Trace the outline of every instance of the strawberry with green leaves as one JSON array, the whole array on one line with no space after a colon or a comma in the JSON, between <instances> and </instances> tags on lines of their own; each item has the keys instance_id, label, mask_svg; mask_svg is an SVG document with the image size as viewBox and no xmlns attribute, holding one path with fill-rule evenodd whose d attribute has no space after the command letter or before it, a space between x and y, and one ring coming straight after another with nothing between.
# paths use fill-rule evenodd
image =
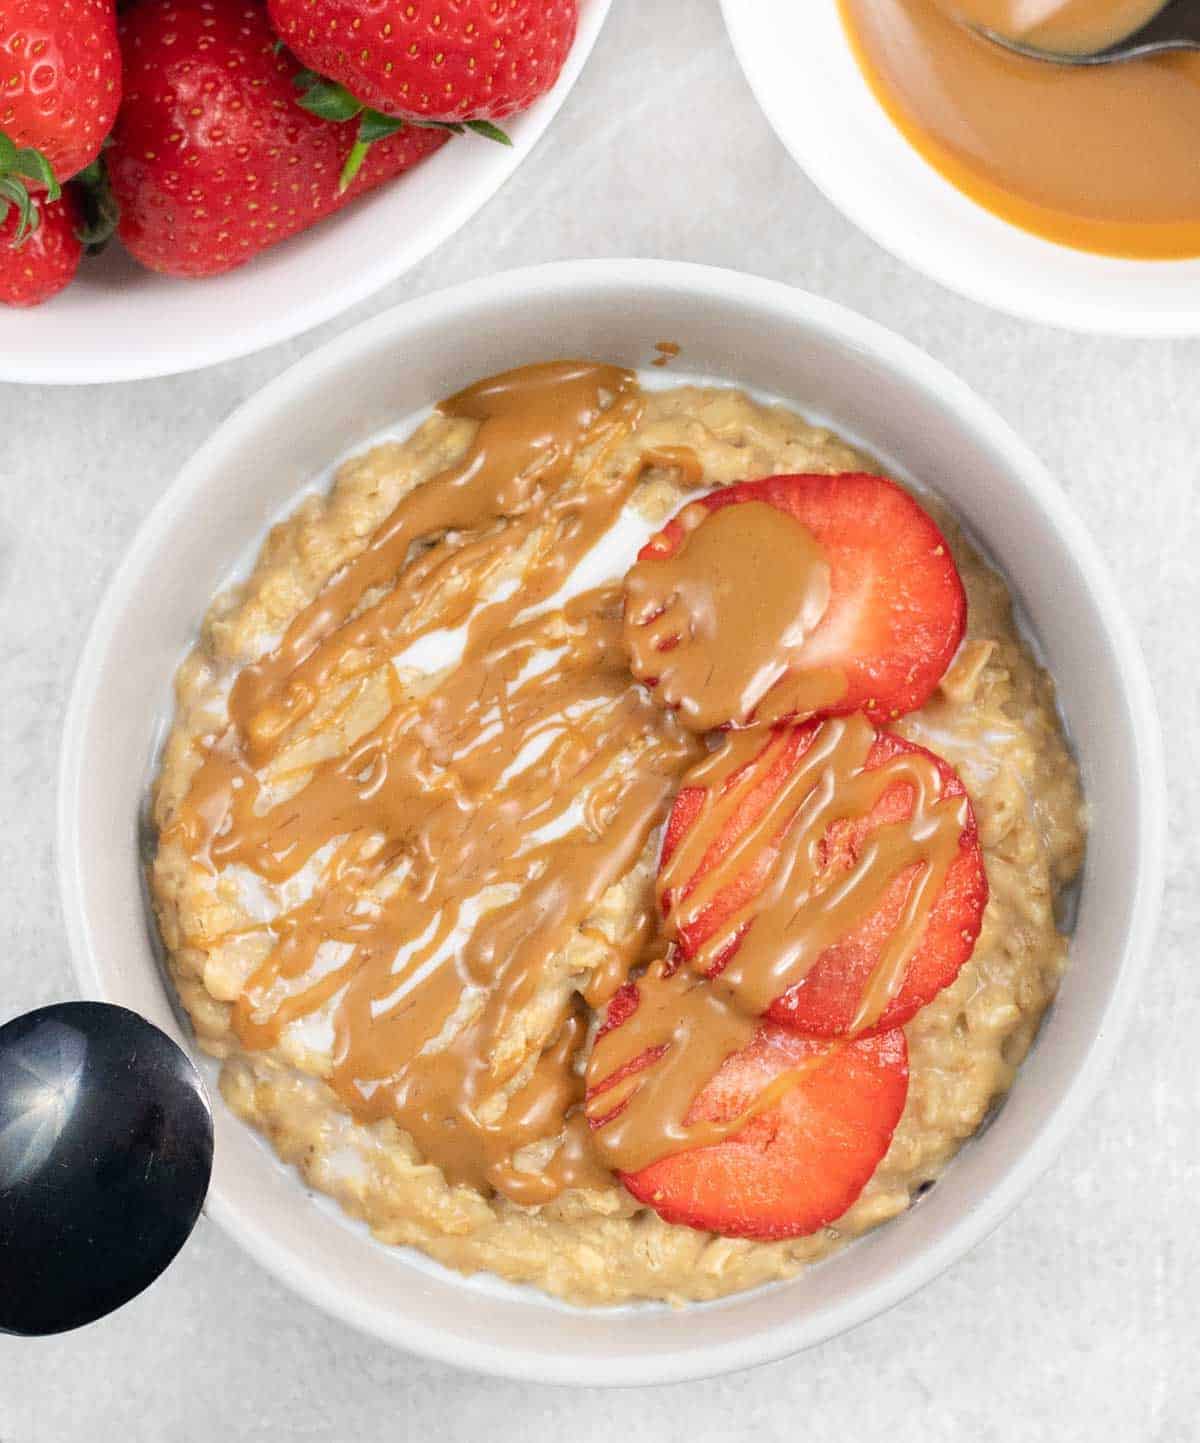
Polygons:
<instances>
[{"instance_id":1,"label":"strawberry with green leaves","mask_svg":"<svg viewBox=\"0 0 1200 1443\"><path fill-rule=\"evenodd\" d=\"M492 123L524 110L554 86L573 42L578 22L578 0L268 0L272 21L282 39L312 73L311 103L343 120L361 113L368 133L379 129L383 117L399 117L418 124L464 125L497 140L507 139Z\"/></svg>"},{"instance_id":2,"label":"strawberry with green leaves","mask_svg":"<svg viewBox=\"0 0 1200 1443\"><path fill-rule=\"evenodd\" d=\"M115 206L102 162L96 159L64 187L60 186L44 158L37 150L17 148L8 137L0 134L0 174L8 178L0 180L0 304L25 307L41 304L66 287L75 276L83 254L101 251L116 229Z\"/></svg>"},{"instance_id":3,"label":"strawberry with green leaves","mask_svg":"<svg viewBox=\"0 0 1200 1443\"><path fill-rule=\"evenodd\" d=\"M324 218L358 196L408 170L447 141L445 131L407 127L382 137L363 155L353 128L325 120L298 105L295 81L302 67L278 42L261 3L251 0L141 0L122 14L120 31L125 70L125 98L106 158L120 214L119 236L135 258L154 270L184 277L223 273Z\"/></svg>"},{"instance_id":4,"label":"strawberry with green leaves","mask_svg":"<svg viewBox=\"0 0 1200 1443\"><path fill-rule=\"evenodd\" d=\"M34 197L25 207L9 206L7 214L0 221L0 304L15 307L30 307L42 304L64 289L76 275L84 249L79 233L81 218L75 193L68 192L52 202L43 196Z\"/></svg>"},{"instance_id":5,"label":"strawberry with green leaves","mask_svg":"<svg viewBox=\"0 0 1200 1443\"><path fill-rule=\"evenodd\" d=\"M62 194L64 183L94 165L117 112L121 91L121 66L116 34L116 0L0 0L0 303L17 306L37 305L64 288L75 275L88 235L80 236L80 201Z\"/></svg>"},{"instance_id":6,"label":"strawberry with green leaves","mask_svg":"<svg viewBox=\"0 0 1200 1443\"><path fill-rule=\"evenodd\" d=\"M0 0L0 132L12 145L0 158L0 191L13 200L15 190L30 184L50 191L54 182L63 184L95 160L116 116L121 94L121 72L115 0Z\"/></svg>"}]
</instances>

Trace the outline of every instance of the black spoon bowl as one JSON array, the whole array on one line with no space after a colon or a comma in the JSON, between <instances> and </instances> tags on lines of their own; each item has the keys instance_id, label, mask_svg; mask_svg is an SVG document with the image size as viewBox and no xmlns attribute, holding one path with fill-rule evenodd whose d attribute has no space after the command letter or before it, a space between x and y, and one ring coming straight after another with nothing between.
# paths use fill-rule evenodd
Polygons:
<instances>
[{"instance_id":1,"label":"black spoon bowl","mask_svg":"<svg viewBox=\"0 0 1200 1443\"><path fill-rule=\"evenodd\" d=\"M97 1002L71 1002L44 1007L0 1026L0 1332L39 1337L81 1327L121 1307L153 1282L175 1257L195 1226L210 1182L213 1151L213 1118L206 1090L196 1066L167 1034L128 1009Z\"/></svg>"}]
</instances>

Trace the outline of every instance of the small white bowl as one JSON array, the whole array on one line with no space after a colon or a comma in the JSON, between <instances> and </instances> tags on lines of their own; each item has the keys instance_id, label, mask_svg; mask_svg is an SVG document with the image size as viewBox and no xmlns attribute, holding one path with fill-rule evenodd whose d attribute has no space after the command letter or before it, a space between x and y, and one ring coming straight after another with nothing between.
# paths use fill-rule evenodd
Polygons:
<instances>
[{"instance_id":1,"label":"small white bowl","mask_svg":"<svg viewBox=\"0 0 1200 1443\"><path fill-rule=\"evenodd\" d=\"M307 1190L218 1099L210 1215L278 1277L344 1320L412 1351L493 1374L552 1382L626 1384L693 1379L780 1358L875 1315L932 1278L990 1230L1045 1169L1103 1075L1134 1000L1158 913L1166 815L1160 739L1149 682L1122 606L1098 554L1055 483L1008 427L961 383L911 345L841 308L785 286L725 271L664 262L602 261L559 264L501 275L415 301L362 325L298 364L245 405L202 448L152 512L113 581L85 648L67 717L61 764L58 832L63 908L82 991L131 1006L182 1038L151 944L138 860L138 813L170 700L170 680L216 587L313 476L387 425L482 375L537 358L588 355L644 366L661 336L681 343L686 370L783 396L863 442L896 470L927 482L947 499L1001 565L1033 622L1075 739L1093 823L1069 974L1037 1044L999 1116L914 1209L799 1279L682 1312L651 1305L598 1312L567 1307L486 1277L466 1280L411 1252L384 1248Z\"/></svg>"},{"instance_id":2,"label":"small white bowl","mask_svg":"<svg viewBox=\"0 0 1200 1443\"><path fill-rule=\"evenodd\" d=\"M84 264L76 281L51 303L27 311L0 307L0 383L85 384L134 380L200 369L280 343L336 316L401 276L466 224L503 185L538 143L578 78L610 8L611 0L581 0L577 36L555 88L526 112L504 123L512 147L468 137L457 139L408 174L353 203L347 210L284 242L236 270L208 279L174 279L143 269L114 242L102 258Z\"/></svg>"},{"instance_id":3,"label":"small white bowl","mask_svg":"<svg viewBox=\"0 0 1200 1443\"><path fill-rule=\"evenodd\" d=\"M834 0L721 0L726 25L751 88L783 144L829 200L875 241L908 264L969 298L1030 320L1083 331L1133 336L1187 336L1200 334L1200 260L1130 260L1087 253L1045 240L1004 221L966 197L916 152L879 106L854 56Z\"/></svg>"}]
</instances>

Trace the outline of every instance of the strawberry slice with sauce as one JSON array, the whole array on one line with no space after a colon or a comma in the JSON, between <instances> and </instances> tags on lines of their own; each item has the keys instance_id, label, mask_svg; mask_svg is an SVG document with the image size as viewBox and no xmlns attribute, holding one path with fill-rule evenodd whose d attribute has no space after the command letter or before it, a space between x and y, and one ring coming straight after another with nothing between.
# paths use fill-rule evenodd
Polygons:
<instances>
[{"instance_id":1,"label":"strawberry slice with sauce","mask_svg":"<svg viewBox=\"0 0 1200 1443\"><path fill-rule=\"evenodd\" d=\"M617 1170L624 1187L666 1221L733 1237L769 1240L808 1235L840 1217L854 1204L887 1150L905 1105L908 1086L907 1048L903 1032L898 1029L857 1041L823 1042L800 1037L779 1026L763 1022L748 1045L727 1058L697 1094L684 1117L685 1126L729 1122L750 1111L765 1090L790 1073L794 1079L775 1104L750 1117L740 1129L720 1141L667 1155L633 1172ZM612 1001L600 1036L627 1021L639 1004L638 984L630 983ZM603 1114L603 1093L620 1078L614 1074L589 1090L589 1111L597 1134L615 1121L622 1109ZM655 1053L648 1053L620 1072L620 1076L647 1069L647 1086L654 1087Z\"/></svg>"},{"instance_id":2,"label":"strawberry slice with sauce","mask_svg":"<svg viewBox=\"0 0 1200 1443\"><path fill-rule=\"evenodd\" d=\"M809 1037L863 1036L901 1026L954 980L975 947L989 893L975 815L960 777L944 759L894 734L877 732L860 770L866 774L907 758L924 763L942 803L961 802L957 844L938 889L915 913L920 930L903 972L876 1016L861 1016L867 992L927 863L913 863L897 870L880 896L816 957L802 979L783 992L766 1010L768 1019ZM756 847L705 905L688 910L686 903L702 877L723 866L743 835L755 827L821 734L821 722L766 732L760 752L723 782L722 794L735 793L733 805L690 876L665 887L676 852L693 827L701 824L709 799L704 787L682 786L667 824L660 864L661 903L685 958L715 976L730 964L755 923L756 906L777 867L795 811ZM875 839L912 819L918 795L913 781L902 769L863 815L835 819L819 840L819 870L814 893L827 896L857 868ZM812 920L801 897L790 925L800 933Z\"/></svg>"},{"instance_id":3,"label":"strawberry slice with sauce","mask_svg":"<svg viewBox=\"0 0 1200 1443\"><path fill-rule=\"evenodd\" d=\"M845 685L838 699L802 714L820 716L847 715L861 710L879 723L919 708L937 687L962 639L966 616L966 594L946 540L934 520L911 495L891 480L874 474L781 475L731 485L688 504L711 511L752 501L765 502L797 519L817 542L829 568L829 596L823 616L791 658L792 673L840 673ZM670 559L683 544L689 528L678 515L640 550L638 562ZM653 687L657 678L645 674L638 679Z\"/></svg>"}]
</instances>

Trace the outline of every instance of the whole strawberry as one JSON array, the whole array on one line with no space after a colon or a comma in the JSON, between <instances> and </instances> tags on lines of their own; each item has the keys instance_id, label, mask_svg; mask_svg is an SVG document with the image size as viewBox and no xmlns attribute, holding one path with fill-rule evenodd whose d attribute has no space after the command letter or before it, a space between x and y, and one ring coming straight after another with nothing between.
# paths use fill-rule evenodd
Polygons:
<instances>
[{"instance_id":1,"label":"whole strawberry","mask_svg":"<svg viewBox=\"0 0 1200 1443\"><path fill-rule=\"evenodd\" d=\"M578 0L267 0L272 20L280 36L307 67L341 86L366 107L388 114L451 123L501 119L526 108L554 85L575 37Z\"/></svg>"},{"instance_id":2,"label":"whole strawberry","mask_svg":"<svg viewBox=\"0 0 1200 1443\"><path fill-rule=\"evenodd\" d=\"M33 202L33 223L18 244L16 238L22 220L18 207L10 205L0 224L0 304L18 307L36 306L49 299L67 286L74 277L83 252L83 245L77 233L80 217L74 196L67 192L56 202L37 197Z\"/></svg>"},{"instance_id":3,"label":"whole strawberry","mask_svg":"<svg viewBox=\"0 0 1200 1443\"><path fill-rule=\"evenodd\" d=\"M0 0L0 130L16 148L38 152L60 185L94 161L116 115L122 91L115 0Z\"/></svg>"},{"instance_id":4,"label":"whole strawberry","mask_svg":"<svg viewBox=\"0 0 1200 1443\"><path fill-rule=\"evenodd\" d=\"M446 132L405 127L372 143L364 153L353 127L330 123L299 107L294 81L301 68L278 44L262 5L251 0L141 0L121 17L120 35L125 68L125 97L106 160L121 215L119 235L142 264L176 276L206 276L224 272L320 220L359 195L411 168L447 140ZM342 171L355 177L341 187Z\"/></svg>"}]
</instances>

